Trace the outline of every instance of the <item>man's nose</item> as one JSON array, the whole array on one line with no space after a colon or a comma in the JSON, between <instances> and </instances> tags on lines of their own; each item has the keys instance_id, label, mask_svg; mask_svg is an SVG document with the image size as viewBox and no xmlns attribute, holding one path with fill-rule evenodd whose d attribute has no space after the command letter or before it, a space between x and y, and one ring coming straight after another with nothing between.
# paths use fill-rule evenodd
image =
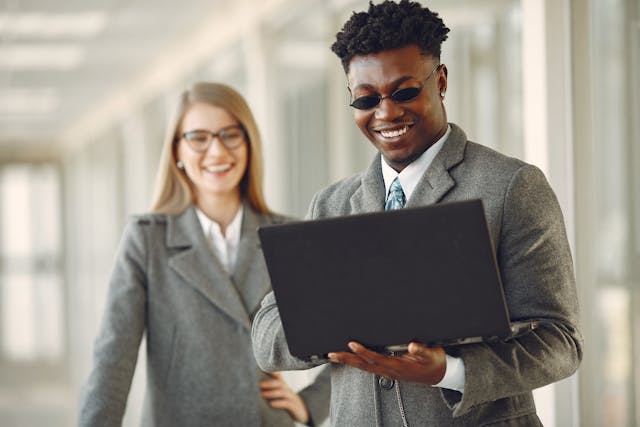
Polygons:
<instances>
[{"instance_id":1,"label":"man's nose","mask_svg":"<svg viewBox=\"0 0 640 427\"><path fill-rule=\"evenodd\" d=\"M384 97L380 102L375 108L375 118L379 120L390 121L404 114L404 110L399 104L395 102L389 97Z\"/></svg>"}]
</instances>

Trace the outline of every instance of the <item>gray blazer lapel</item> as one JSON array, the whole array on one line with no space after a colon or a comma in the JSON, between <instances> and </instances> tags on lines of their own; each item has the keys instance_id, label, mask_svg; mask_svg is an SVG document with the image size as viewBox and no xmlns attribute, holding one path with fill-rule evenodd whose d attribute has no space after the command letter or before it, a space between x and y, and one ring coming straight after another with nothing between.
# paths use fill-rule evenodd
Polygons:
<instances>
[{"instance_id":1,"label":"gray blazer lapel","mask_svg":"<svg viewBox=\"0 0 640 427\"><path fill-rule=\"evenodd\" d=\"M467 139L465 133L458 127L454 124L450 124L452 131L442 148L423 175L409 200L405 206L409 207L437 203L456 183L449 173L451 168L463 161Z\"/></svg>"},{"instance_id":2,"label":"gray blazer lapel","mask_svg":"<svg viewBox=\"0 0 640 427\"><path fill-rule=\"evenodd\" d=\"M351 212L357 213L372 212L378 211L384 208L385 200L385 193L384 180L382 174L380 154L377 154L373 161L367 169L363 171L360 188L354 192L350 200Z\"/></svg>"},{"instance_id":3,"label":"gray blazer lapel","mask_svg":"<svg viewBox=\"0 0 640 427\"><path fill-rule=\"evenodd\" d=\"M250 317L259 306L262 299L270 289L270 284L267 278L267 271L259 247L259 239L256 231L259 226L267 224L266 217L259 214L252 209L248 202L244 202L244 208L243 219L241 229L241 233L235 270L232 279L236 286L240 294L247 312Z\"/></svg>"},{"instance_id":4,"label":"gray blazer lapel","mask_svg":"<svg viewBox=\"0 0 640 427\"><path fill-rule=\"evenodd\" d=\"M184 279L186 283L193 287L220 309L250 330L250 324L249 319L240 297L230 278L217 260L212 254L196 215L193 207L189 207L185 212L175 217L168 217L167 240L167 246L174 254L169 257L168 265Z\"/></svg>"}]
</instances>

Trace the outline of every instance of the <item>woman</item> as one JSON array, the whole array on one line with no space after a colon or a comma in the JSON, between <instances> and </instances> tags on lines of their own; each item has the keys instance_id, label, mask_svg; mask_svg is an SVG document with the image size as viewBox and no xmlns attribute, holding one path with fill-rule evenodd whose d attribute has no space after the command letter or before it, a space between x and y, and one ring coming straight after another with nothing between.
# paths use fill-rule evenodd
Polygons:
<instances>
[{"instance_id":1,"label":"woman","mask_svg":"<svg viewBox=\"0 0 640 427\"><path fill-rule=\"evenodd\" d=\"M321 373L315 383L296 396L278 374L266 374L258 370L252 351L250 333L252 318L270 287L256 232L258 226L283 222L286 218L270 213L262 196L260 139L254 119L245 101L235 90L222 84L198 83L182 94L177 111L166 135L151 214L135 217L126 228L113 271L103 324L95 345L94 368L84 389L80 405L79 426L120 426L142 336L146 331L147 383L142 425L159 426L292 426L294 420L304 424L318 423L327 415L329 394L328 374Z\"/></svg>"}]
</instances>

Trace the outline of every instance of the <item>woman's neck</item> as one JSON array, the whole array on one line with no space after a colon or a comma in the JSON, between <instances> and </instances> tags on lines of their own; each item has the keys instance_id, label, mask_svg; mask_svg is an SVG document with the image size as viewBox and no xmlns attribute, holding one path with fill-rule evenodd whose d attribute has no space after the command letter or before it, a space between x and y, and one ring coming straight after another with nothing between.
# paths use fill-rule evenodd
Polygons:
<instances>
[{"instance_id":1,"label":"woman's neck","mask_svg":"<svg viewBox=\"0 0 640 427\"><path fill-rule=\"evenodd\" d=\"M228 194L223 196L219 195L203 197L199 197L196 205L207 217L214 221L219 225L223 235L225 235L227 228L236 215L241 204L241 200L240 191Z\"/></svg>"}]
</instances>

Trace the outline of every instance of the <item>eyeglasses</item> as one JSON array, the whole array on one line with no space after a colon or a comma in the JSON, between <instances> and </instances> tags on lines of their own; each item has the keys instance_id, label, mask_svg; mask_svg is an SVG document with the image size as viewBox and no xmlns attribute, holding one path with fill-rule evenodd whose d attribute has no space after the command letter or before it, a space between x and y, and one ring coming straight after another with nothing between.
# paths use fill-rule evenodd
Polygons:
<instances>
[{"instance_id":1,"label":"eyeglasses","mask_svg":"<svg viewBox=\"0 0 640 427\"><path fill-rule=\"evenodd\" d=\"M192 149L197 152L206 152L216 137L227 149L234 149L238 147L244 142L245 132L243 128L239 125L232 125L222 128L217 132L213 132L206 130L195 130L186 132L181 135Z\"/></svg>"},{"instance_id":2,"label":"eyeglasses","mask_svg":"<svg viewBox=\"0 0 640 427\"><path fill-rule=\"evenodd\" d=\"M372 109L378 105L384 98L389 98L396 103L404 103L409 102L417 98L423 89L426 83L429 79L442 64L438 64L429 74L424 81L423 85L419 87L411 87L399 89L387 96L375 95L369 95L356 98L350 104L351 107L361 110L367 110Z\"/></svg>"}]
</instances>

